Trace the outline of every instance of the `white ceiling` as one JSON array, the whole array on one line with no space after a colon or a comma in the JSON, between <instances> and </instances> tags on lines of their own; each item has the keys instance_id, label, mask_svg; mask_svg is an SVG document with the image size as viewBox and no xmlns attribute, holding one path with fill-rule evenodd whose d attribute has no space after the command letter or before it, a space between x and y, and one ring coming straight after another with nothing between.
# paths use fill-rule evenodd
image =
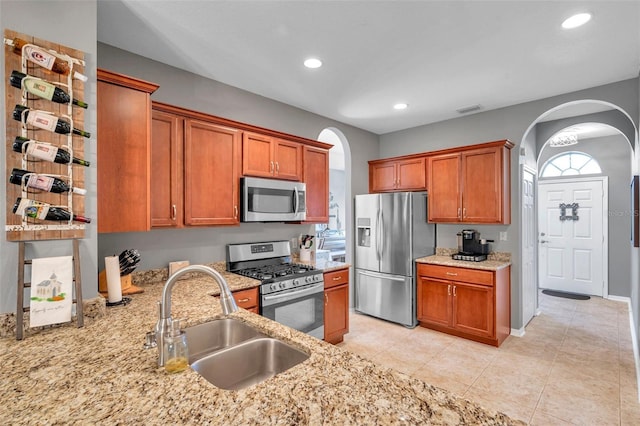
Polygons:
<instances>
[{"instance_id":1,"label":"white ceiling","mask_svg":"<svg viewBox=\"0 0 640 426\"><path fill-rule=\"evenodd\" d=\"M457 109L480 103L484 111L636 77L640 70L640 1L319 1L224 1L98 0L98 41L379 134L458 117ZM569 31L561 29L560 24L567 16L580 11L590 11L594 18L585 26ZM321 58L325 66L314 70L305 69L302 63L309 55ZM395 111L391 106L400 101L408 103L409 109Z\"/></svg>"}]
</instances>

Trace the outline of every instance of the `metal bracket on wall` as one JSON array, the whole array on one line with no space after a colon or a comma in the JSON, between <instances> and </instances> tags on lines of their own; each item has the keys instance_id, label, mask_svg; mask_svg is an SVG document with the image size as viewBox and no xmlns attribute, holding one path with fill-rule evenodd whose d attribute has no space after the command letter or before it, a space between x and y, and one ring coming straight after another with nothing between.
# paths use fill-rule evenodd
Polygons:
<instances>
[{"instance_id":1,"label":"metal bracket on wall","mask_svg":"<svg viewBox=\"0 0 640 426\"><path fill-rule=\"evenodd\" d=\"M561 221L570 220L576 221L579 220L578 212L579 204L575 203L570 204L560 203L559 206L560 210L560 214L559 218ZM571 215L567 215L567 208L571 208Z\"/></svg>"}]
</instances>

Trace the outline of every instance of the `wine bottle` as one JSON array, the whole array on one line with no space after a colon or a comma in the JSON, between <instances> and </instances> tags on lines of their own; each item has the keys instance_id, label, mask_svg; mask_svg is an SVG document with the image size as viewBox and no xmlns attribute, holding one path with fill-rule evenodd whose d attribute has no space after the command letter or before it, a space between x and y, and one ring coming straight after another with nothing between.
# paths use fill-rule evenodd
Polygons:
<instances>
[{"instance_id":1,"label":"wine bottle","mask_svg":"<svg viewBox=\"0 0 640 426\"><path fill-rule=\"evenodd\" d=\"M14 168L11 173L9 180L12 184L20 185L24 184L28 187L54 193L63 193L71 191L82 196L86 194L86 189L75 187L70 187L66 182L59 178L36 173L21 169Z\"/></svg>"},{"instance_id":2,"label":"wine bottle","mask_svg":"<svg viewBox=\"0 0 640 426\"><path fill-rule=\"evenodd\" d=\"M13 52L21 56L24 48L24 54L28 60L38 65L55 73L68 76L71 70L68 62L62 59L52 51L47 51L46 49L33 45L27 46L28 42L19 38L15 38L12 40L4 39L5 44L13 47ZM73 78L86 82L88 78L82 74L74 70Z\"/></svg>"},{"instance_id":3,"label":"wine bottle","mask_svg":"<svg viewBox=\"0 0 640 426\"><path fill-rule=\"evenodd\" d=\"M13 213L19 215L42 220L57 221L67 221L71 220L86 223L90 223L92 219L77 215L73 215L67 210L61 207L56 207L49 204L29 199L18 197L13 208Z\"/></svg>"},{"instance_id":4,"label":"wine bottle","mask_svg":"<svg viewBox=\"0 0 640 426\"><path fill-rule=\"evenodd\" d=\"M67 151L50 144L33 140L19 136L17 135L12 146L14 152L24 153L38 159L62 164L68 164L72 162L83 166L90 166L90 162L76 157L71 157L70 153ZM24 144L28 145L23 148Z\"/></svg>"},{"instance_id":5,"label":"wine bottle","mask_svg":"<svg viewBox=\"0 0 640 426\"><path fill-rule=\"evenodd\" d=\"M10 84L14 87L21 89L23 88L28 92L44 99L63 104L67 104L71 102L72 104L86 109L89 105L84 102L71 98L68 93L53 84L39 78L28 75L15 70L11 72L10 80Z\"/></svg>"},{"instance_id":6,"label":"wine bottle","mask_svg":"<svg viewBox=\"0 0 640 426\"><path fill-rule=\"evenodd\" d=\"M83 136L87 138L91 137L90 133L83 130L71 127L70 123L54 115L41 111L35 111L31 114L29 108L18 103L13 111L13 118L18 121L22 121L22 114L24 113L26 123L39 128L62 134L67 134L71 132L75 134Z\"/></svg>"}]
</instances>

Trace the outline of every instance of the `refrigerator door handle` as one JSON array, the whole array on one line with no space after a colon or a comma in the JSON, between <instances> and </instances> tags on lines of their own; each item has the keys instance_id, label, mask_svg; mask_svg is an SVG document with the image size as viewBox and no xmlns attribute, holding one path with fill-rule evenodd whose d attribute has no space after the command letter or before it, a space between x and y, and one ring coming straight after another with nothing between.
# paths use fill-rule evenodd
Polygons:
<instances>
[{"instance_id":1,"label":"refrigerator door handle","mask_svg":"<svg viewBox=\"0 0 640 426\"><path fill-rule=\"evenodd\" d=\"M379 262L381 257L380 248L380 237L381 233L380 228L380 214L381 214L380 210L377 211L376 222L376 227L377 233L375 242L376 246L375 248L376 250L376 257Z\"/></svg>"},{"instance_id":2,"label":"refrigerator door handle","mask_svg":"<svg viewBox=\"0 0 640 426\"><path fill-rule=\"evenodd\" d=\"M385 234L384 217L382 209L380 211L380 241L381 239L380 248L380 258L381 260L384 254Z\"/></svg>"},{"instance_id":3,"label":"refrigerator door handle","mask_svg":"<svg viewBox=\"0 0 640 426\"><path fill-rule=\"evenodd\" d=\"M380 278L389 280L396 281L404 282L407 277L403 276L386 274L369 271L361 270L357 270L357 274L368 276L376 278Z\"/></svg>"}]
</instances>

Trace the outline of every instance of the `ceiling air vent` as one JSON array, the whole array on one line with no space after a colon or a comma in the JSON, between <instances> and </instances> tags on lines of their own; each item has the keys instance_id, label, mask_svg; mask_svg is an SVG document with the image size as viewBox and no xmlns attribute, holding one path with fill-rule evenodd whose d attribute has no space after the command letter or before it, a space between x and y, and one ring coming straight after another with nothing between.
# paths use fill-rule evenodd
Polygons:
<instances>
[{"instance_id":1,"label":"ceiling air vent","mask_svg":"<svg viewBox=\"0 0 640 426\"><path fill-rule=\"evenodd\" d=\"M466 114L472 112L478 111L482 109L482 107L478 104L470 106L461 108L456 110L459 114Z\"/></svg>"}]
</instances>

